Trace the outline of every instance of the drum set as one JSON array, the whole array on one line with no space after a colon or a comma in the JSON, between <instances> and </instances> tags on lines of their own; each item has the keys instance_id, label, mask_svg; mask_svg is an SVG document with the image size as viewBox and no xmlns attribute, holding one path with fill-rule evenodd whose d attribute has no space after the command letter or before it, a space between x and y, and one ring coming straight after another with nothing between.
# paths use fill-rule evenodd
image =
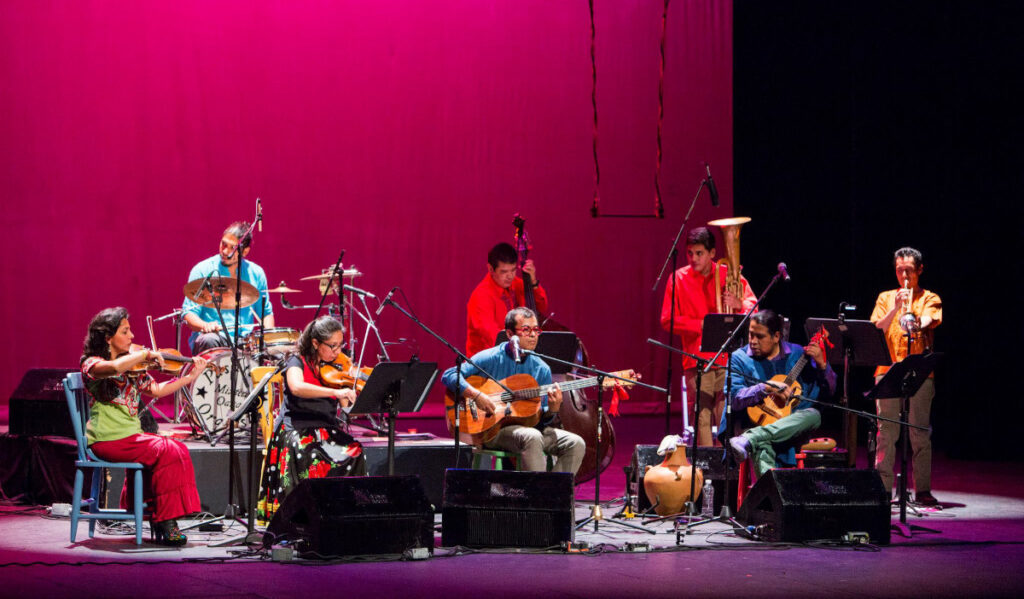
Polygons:
<instances>
[{"instance_id":1,"label":"drum set","mask_svg":"<svg viewBox=\"0 0 1024 599\"><path fill-rule=\"evenodd\" d=\"M238 368L232 371L232 349L228 346L211 348L197 355L210 363L211 367L206 369L191 384L175 394L175 424L185 418L192 428L193 435L215 444L227 427L232 407L241 405L253 388L252 373L257 367L276 365L298 351L300 331L289 327L262 327L257 313L253 310L256 322L245 336L240 334L237 342ZM341 304L328 304L328 313L343 319L350 336L346 345L351 354L358 342L351 327L351 315L355 313L367 322L366 335L377 332L372 320L372 312L366 307L364 295L373 296L350 285L362 273L355 269L340 269L340 274L331 266L319 274L301 278L302 281L317 280L324 297L329 289L336 292ZM182 288L184 295L201 306L227 311L235 309L236 279L214 276L191 281ZM279 296L282 307L289 310L318 309L320 305L292 305L285 297L302 291L290 288L283 282L267 292ZM241 280L239 309L249 309L261 299L257 287ZM180 349L182 328L185 323L184 311L177 309L170 313L151 320L173 319ZM276 419L277 406L262 410L266 419ZM235 399L231 401L231 377L234 373L238 377L235 382ZM357 295L363 302L364 311L356 308ZM361 354L352 367L357 370L361 365ZM182 371L183 376L194 366L188 363ZM153 406L153 413L171 421ZM385 345L381 342L382 351L386 354ZM347 289L355 289L359 294Z\"/></svg>"}]
</instances>

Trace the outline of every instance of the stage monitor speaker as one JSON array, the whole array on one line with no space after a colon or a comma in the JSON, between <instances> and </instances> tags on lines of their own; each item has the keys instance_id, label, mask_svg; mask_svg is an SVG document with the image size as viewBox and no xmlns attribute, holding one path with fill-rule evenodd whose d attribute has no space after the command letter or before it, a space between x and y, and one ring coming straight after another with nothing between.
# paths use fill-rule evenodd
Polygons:
<instances>
[{"instance_id":1,"label":"stage monitor speaker","mask_svg":"<svg viewBox=\"0 0 1024 599\"><path fill-rule=\"evenodd\" d=\"M442 511L442 546L495 547L550 547L573 541L574 525L574 476L569 473L562 473L450 469L446 471Z\"/></svg>"},{"instance_id":2,"label":"stage monitor speaker","mask_svg":"<svg viewBox=\"0 0 1024 599\"><path fill-rule=\"evenodd\" d=\"M351 555L401 554L410 549L423 547L433 552L433 508L428 501L418 478L411 475L386 477L334 477L303 480L285 499L275 514L264 537L264 545L268 547L283 540L290 540L301 556L320 558Z\"/></svg>"},{"instance_id":3,"label":"stage monitor speaker","mask_svg":"<svg viewBox=\"0 0 1024 599\"><path fill-rule=\"evenodd\" d=\"M27 370L17 387L10 397L9 406L10 433L21 435L54 435L74 438L74 433L63 388L63 378L70 372L77 372L72 368L37 368Z\"/></svg>"},{"instance_id":4,"label":"stage monitor speaker","mask_svg":"<svg viewBox=\"0 0 1024 599\"><path fill-rule=\"evenodd\" d=\"M759 479L747 495L737 514L737 520L745 525L758 527L757 533L762 538L772 541L802 541L822 539L839 539L847 532L867 532L872 544L889 544L891 517L889 497L877 471L845 469L777 469L769 471Z\"/></svg>"},{"instance_id":5,"label":"stage monitor speaker","mask_svg":"<svg viewBox=\"0 0 1024 599\"><path fill-rule=\"evenodd\" d=\"M714 490L714 510L717 514L724 503L726 476L729 475L730 495L730 504L734 511L737 494L738 471L734 468L731 472L727 472L724 456L724 449L720 447L698 447L696 465L704 474L705 479L711 479ZM657 454L658 445L641 444L635 446L631 464L634 473L628 482L630 494L637 496L636 510L641 513L648 512L652 506L644 491L644 476L647 466L657 466L665 459ZM688 460L691 453L691 448L687 445L686 450ZM700 496L701 490L697 488L696 493Z\"/></svg>"}]
</instances>

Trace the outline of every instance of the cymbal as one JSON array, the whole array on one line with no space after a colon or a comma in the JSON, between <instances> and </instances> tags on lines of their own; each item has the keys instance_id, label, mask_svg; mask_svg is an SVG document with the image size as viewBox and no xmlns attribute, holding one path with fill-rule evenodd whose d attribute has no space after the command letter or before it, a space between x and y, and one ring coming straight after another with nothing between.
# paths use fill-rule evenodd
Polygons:
<instances>
[{"instance_id":1,"label":"cymbal","mask_svg":"<svg viewBox=\"0 0 1024 599\"><path fill-rule=\"evenodd\" d=\"M221 294L222 298L220 305L221 309L235 309L235 278L214 276L209 279L209 286L202 291L196 300L196 294L205 281L205 277L191 281L184 286L183 293L186 297L205 307L215 307L211 290ZM245 281L241 281L241 300L240 307L247 307L257 302L260 296L258 290L251 284Z\"/></svg>"},{"instance_id":2,"label":"cymbal","mask_svg":"<svg viewBox=\"0 0 1024 599\"><path fill-rule=\"evenodd\" d=\"M320 280L332 278L337 278L337 275L333 273L321 273L323 274L314 275L301 278L302 281L311 280ZM343 277L357 277L364 275L356 269L347 269L343 270Z\"/></svg>"},{"instance_id":3,"label":"cymbal","mask_svg":"<svg viewBox=\"0 0 1024 599\"><path fill-rule=\"evenodd\" d=\"M287 287L284 281L281 281L278 287L273 289L268 289L268 293L294 293L302 291L298 290Z\"/></svg>"}]
</instances>

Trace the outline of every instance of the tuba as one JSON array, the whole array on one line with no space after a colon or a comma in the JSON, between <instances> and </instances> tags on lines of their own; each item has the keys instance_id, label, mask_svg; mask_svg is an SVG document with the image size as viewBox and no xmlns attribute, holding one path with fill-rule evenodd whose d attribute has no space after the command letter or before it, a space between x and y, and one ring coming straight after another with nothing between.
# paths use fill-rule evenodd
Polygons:
<instances>
[{"instance_id":1,"label":"tuba","mask_svg":"<svg viewBox=\"0 0 1024 599\"><path fill-rule=\"evenodd\" d=\"M719 313L732 313L732 309L728 306L723 306L722 298L723 294L723 288L734 296L742 298L743 294L743 285L741 279L740 252L740 229L742 225L751 221L750 217L733 217L711 221L707 224L720 227L722 231L726 253L725 257L716 263L714 272L715 280L717 308ZM727 269L724 284L719 280L719 267L723 263Z\"/></svg>"}]
</instances>

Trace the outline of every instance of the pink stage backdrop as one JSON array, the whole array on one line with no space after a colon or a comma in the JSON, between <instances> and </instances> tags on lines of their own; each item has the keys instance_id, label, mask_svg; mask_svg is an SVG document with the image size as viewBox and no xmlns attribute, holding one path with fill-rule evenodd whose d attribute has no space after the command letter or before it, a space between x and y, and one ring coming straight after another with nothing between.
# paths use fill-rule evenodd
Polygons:
<instances>
[{"instance_id":1,"label":"pink stage backdrop","mask_svg":"<svg viewBox=\"0 0 1024 599\"><path fill-rule=\"evenodd\" d=\"M526 216L538 269L556 317L575 328L601 368L639 368L649 380L663 385L666 357L644 342L649 335L664 339L657 319L663 291L650 292L658 270L702 176L701 160L711 162L724 205L714 211L702 196L690 222L695 225L732 213L731 1L696 0L671 3L668 21L662 182L666 219L592 219L589 212L593 189L590 29L587 2L538 0L398 2L46 2L6 1L0 8L0 250L5 286L0 298L6 342L1 346L0 401L6 401L26 368L76 366L88 319L101 308L121 304L131 310L135 330L144 339L144 317L174 310L191 265L215 252L221 232L231 220L252 218L256 196L263 199L265 224L250 257L265 268L272 287L282 280L305 291L290 298L297 303L315 303L315 285L298 281L332 263L344 247L347 264L366 273L357 284L380 294L399 284L419 317L462 347L465 339L465 301L484 271L486 251L498 241L511 239L513 212ZM653 213L661 2L596 2L598 90L602 211ZM451 365L453 356L390 308L379 323L386 338L416 337L422 358ZM312 314L276 307L278 325L301 328ZM173 327L166 321L156 325L159 344L173 346ZM642 391L632 399L654 411L663 399Z\"/></svg>"}]
</instances>

